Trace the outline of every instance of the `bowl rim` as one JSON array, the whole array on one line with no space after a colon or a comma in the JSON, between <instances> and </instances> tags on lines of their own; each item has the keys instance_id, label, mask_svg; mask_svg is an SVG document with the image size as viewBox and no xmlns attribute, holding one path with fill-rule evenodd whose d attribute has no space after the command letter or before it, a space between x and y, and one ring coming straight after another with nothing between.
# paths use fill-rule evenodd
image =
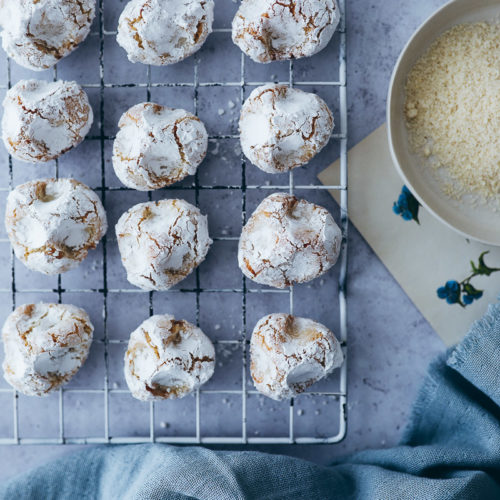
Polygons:
<instances>
[{"instance_id":1,"label":"bowl rim","mask_svg":"<svg viewBox=\"0 0 500 500\"><path fill-rule=\"evenodd\" d=\"M415 39L420 33L434 18L438 16L452 5L463 0L450 0L431 14L428 18L424 20L411 36L400 53L391 75L388 91L386 105L387 133L390 152L394 167L404 182L421 205L433 216L446 226L466 238L482 243L493 246L500 246L500 240L494 241L470 234L457 227L431 207L422 197L410 182L403 169L400 162L394 146L393 131L393 125L391 115L391 110L393 98L395 91L395 83L396 77L403 62L408 55L408 51Z\"/></svg>"}]
</instances>

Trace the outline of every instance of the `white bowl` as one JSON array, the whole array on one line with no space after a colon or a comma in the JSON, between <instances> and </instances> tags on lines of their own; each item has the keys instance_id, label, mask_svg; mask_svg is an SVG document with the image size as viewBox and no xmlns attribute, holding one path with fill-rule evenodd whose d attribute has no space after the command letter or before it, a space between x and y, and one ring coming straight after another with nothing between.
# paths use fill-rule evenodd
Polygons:
<instances>
[{"instance_id":1,"label":"white bowl","mask_svg":"<svg viewBox=\"0 0 500 500\"><path fill-rule=\"evenodd\" d=\"M423 206L442 222L466 237L496 246L500 246L500 213L486 206L473 206L469 203L453 200L444 195L430 168L424 168L422 159L410 151L404 113L405 95L405 86L408 74L414 65L436 39L453 26L468 22L500 20L500 0L453 0L435 13L416 31L402 52L395 67L390 84L387 105L387 112L389 145L394 163L404 182Z\"/></svg>"}]
</instances>

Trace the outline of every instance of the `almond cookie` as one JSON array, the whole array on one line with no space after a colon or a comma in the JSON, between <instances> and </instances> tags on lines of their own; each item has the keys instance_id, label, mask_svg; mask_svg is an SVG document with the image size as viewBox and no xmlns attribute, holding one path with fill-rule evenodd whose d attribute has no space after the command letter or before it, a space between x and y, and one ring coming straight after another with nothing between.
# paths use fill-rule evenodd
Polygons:
<instances>
[{"instance_id":1,"label":"almond cookie","mask_svg":"<svg viewBox=\"0 0 500 500\"><path fill-rule=\"evenodd\" d=\"M332 332L325 326L310 319L295 317L288 314L279 313L266 316L257 323L252 335L250 346L251 363L250 367L252 379L258 391L275 400L281 400L293 397L303 392L314 383L330 374L335 369L342 365L344 358L340 344Z\"/></svg>"},{"instance_id":2,"label":"almond cookie","mask_svg":"<svg viewBox=\"0 0 500 500\"><path fill-rule=\"evenodd\" d=\"M175 320L173 315L154 315L147 319L131 334L125 358L124 372L127 384L133 396L138 399L145 401L182 398L198 388L210 379L213 374L215 365L215 351L212 342L199 328L184 320Z\"/></svg>"},{"instance_id":3,"label":"almond cookie","mask_svg":"<svg viewBox=\"0 0 500 500\"><path fill-rule=\"evenodd\" d=\"M214 0L131 0L125 7L119 19L117 39L118 44L124 48L130 61L159 66L173 64L183 60L199 50L212 30L214 4Z\"/></svg>"},{"instance_id":4,"label":"almond cookie","mask_svg":"<svg viewBox=\"0 0 500 500\"><path fill-rule=\"evenodd\" d=\"M114 142L113 155L113 166L117 176L123 184L130 188L142 191L154 190L170 185L196 173L197 168L206 155L208 144L208 135L204 125L196 116L182 109L172 109L152 103L142 103L134 106L122 115L119 124L120 129Z\"/></svg>"},{"instance_id":5,"label":"almond cookie","mask_svg":"<svg viewBox=\"0 0 500 500\"><path fill-rule=\"evenodd\" d=\"M1 34L3 47L8 56L15 60L18 64L34 71L39 71L52 67L62 58L69 54L87 37L95 15L95 0L0 0L0 26L3 30Z\"/></svg>"},{"instance_id":6,"label":"almond cookie","mask_svg":"<svg viewBox=\"0 0 500 500\"><path fill-rule=\"evenodd\" d=\"M3 366L5 380L16 389L26 395L44 396L69 381L80 368L87 358L92 341L94 329L87 314L84 310L72 305L39 303L20 306L9 315L3 327L2 334L5 355Z\"/></svg>"},{"instance_id":7,"label":"almond cookie","mask_svg":"<svg viewBox=\"0 0 500 500\"><path fill-rule=\"evenodd\" d=\"M8 91L3 102L4 112L2 121L3 141L9 153L16 159L31 163L46 162L57 158L80 143L89 132L93 119L93 113L86 92L75 82L68 82L62 81L50 82L39 80L22 80Z\"/></svg>"},{"instance_id":8,"label":"almond cookie","mask_svg":"<svg viewBox=\"0 0 500 500\"><path fill-rule=\"evenodd\" d=\"M72 179L41 179L18 186L8 195L5 220L8 235L16 256L30 269L49 275L65 272L78 266L86 257L90 249L94 249L107 230L107 220L105 211L97 194L84 184Z\"/></svg>"},{"instance_id":9,"label":"almond cookie","mask_svg":"<svg viewBox=\"0 0 500 500\"><path fill-rule=\"evenodd\" d=\"M271 84L256 88L243 105L239 122L241 146L246 157L254 164L262 170L269 173L282 173L307 164L328 143L334 127L333 115L324 101L316 95L282 85Z\"/></svg>"},{"instance_id":10,"label":"almond cookie","mask_svg":"<svg viewBox=\"0 0 500 500\"><path fill-rule=\"evenodd\" d=\"M281 289L294 284L307 282L327 272L336 262L339 255L342 238L342 233L329 212L320 206L284 193L277 193L269 196L262 201L243 228L239 243L238 254L239 267L246 276L255 282Z\"/></svg>"},{"instance_id":11,"label":"almond cookie","mask_svg":"<svg viewBox=\"0 0 500 500\"><path fill-rule=\"evenodd\" d=\"M177 199L170 199L137 204L121 216L115 228L122 262L127 272L127 278L130 283L144 290L167 290L188 276L205 258L212 243L209 235L207 217L201 214L198 208L183 200Z\"/></svg>"},{"instance_id":12,"label":"almond cookie","mask_svg":"<svg viewBox=\"0 0 500 500\"><path fill-rule=\"evenodd\" d=\"M256 62L267 63L277 60L286 60L311 56L324 49L331 39L339 23L340 15L336 0L242 0L241 6L237 12L232 24L232 35L233 41L247 55Z\"/></svg>"}]
</instances>

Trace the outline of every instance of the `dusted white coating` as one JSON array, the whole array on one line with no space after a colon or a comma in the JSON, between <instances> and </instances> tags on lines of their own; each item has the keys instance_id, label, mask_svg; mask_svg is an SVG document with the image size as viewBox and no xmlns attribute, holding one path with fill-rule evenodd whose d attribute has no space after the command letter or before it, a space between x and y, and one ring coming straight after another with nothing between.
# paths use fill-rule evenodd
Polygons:
<instances>
[{"instance_id":1,"label":"dusted white coating","mask_svg":"<svg viewBox=\"0 0 500 500\"><path fill-rule=\"evenodd\" d=\"M340 15L336 0L242 0L241 5L234 18L232 25L232 35L233 41L247 55L256 62L267 63L276 60L285 60L312 56L326 47L333 35L339 23Z\"/></svg>"},{"instance_id":2,"label":"dusted white coating","mask_svg":"<svg viewBox=\"0 0 500 500\"><path fill-rule=\"evenodd\" d=\"M45 162L57 158L81 142L89 131L93 120L93 113L86 92L75 82L67 82L63 81L49 82L41 80L21 80L8 91L3 102L4 111L2 121L2 135L5 146L11 155L17 159L30 163Z\"/></svg>"},{"instance_id":3,"label":"dusted white coating","mask_svg":"<svg viewBox=\"0 0 500 500\"><path fill-rule=\"evenodd\" d=\"M39 71L52 67L62 58L69 54L86 38L95 15L95 0L0 0L0 22L3 50L20 65L35 71Z\"/></svg>"},{"instance_id":4,"label":"dusted white coating","mask_svg":"<svg viewBox=\"0 0 500 500\"><path fill-rule=\"evenodd\" d=\"M78 266L86 257L90 249L94 249L107 230L107 220L105 211L97 194L85 185L72 179L43 179L32 181L16 187L9 195L7 201L5 220L7 232L16 256L30 269L51 275L65 272Z\"/></svg>"},{"instance_id":5,"label":"dusted white coating","mask_svg":"<svg viewBox=\"0 0 500 500\"><path fill-rule=\"evenodd\" d=\"M250 369L255 386L260 392L273 399L278 400L290 398L304 391L314 383L323 378L342 365L344 358L340 345L334 334L327 327L310 319L301 318L282 313L267 315L257 323L253 332L250 345L251 364Z\"/></svg>"},{"instance_id":6,"label":"dusted white coating","mask_svg":"<svg viewBox=\"0 0 500 500\"><path fill-rule=\"evenodd\" d=\"M146 320L131 334L125 358L124 370L126 381L131 392L134 397L144 401L161 399L182 398L209 380L213 374L215 363L215 351L212 342L199 328L184 320L175 320L172 315L165 314L152 316Z\"/></svg>"},{"instance_id":7,"label":"dusted white coating","mask_svg":"<svg viewBox=\"0 0 500 500\"><path fill-rule=\"evenodd\" d=\"M172 109L152 103L142 103L134 106L122 115L118 125L120 129L114 142L113 153L113 166L116 174L123 184L130 188L145 191L157 189L170 185L183 179L188 175L195 175L198 166L205 157L208 145L208 135L204 125L196 116L182 109Z\"/></svg>"},{"instance_id":8,"label":"dusted white coating","mask_svg":"<svg viewBox=\"0 0 500 500\"><path fill-rule=\"evenodd\" d=\"M119 19L117 42L126 50L129 61L155 65L166 65L176 63L188 57L200 49L212 29L214 4L214 0L131 0L125 7Z\"/></svg>"},{"instance_id":9,"label":"dusted white coating","mask_svg":"<svg viewBox=\"0 0 500 500\"><path fill-rule=\"evenodd\" d=\"M205 258L212 243L209 235L207 217L201 214L198 208L183 200L177 199L170 199L137 204L121 216L115 228L122 262L127 272L127 278L130 283L145 290L167 290L179 282L192 272Z\"/></svg>"},{"instance_id":10,"label":"dusted white coating","mask_svg":"<svg viewBox=\"0 0 500 500\"><path fill-rule=\"evenodd\" d=\"M243 105L239 124L241 145L245 156L254 164L262 170L269 173L281 173L307 164L328 142L334 127L333 115L326 104L319 96L282 85L270 84L256 88Z\"/></svg>"},{"instance_id":11,"label":"dusted white coating","mask_svg":"<svg viewBox=\"0 0 500 500\"><path fill-rule=\"evenodd\" d=\"M238 263L245 276L258 283L278 288L284 288L293 284L307 282L327 272L336 262L339 256L342 234L330 213L322 207L283 193L277 193L269 196L262 201L243 228L239 243L238 256Z\"/></svg>"},{"instance_id":12,"label":"dusted white coating","mask_svg":"<svg viewBox=\"0 0 500 500\"><path fill-rule=\"evenodd\" d=\"M5 356L3 366L5 380L16 389L26 395L44 396L69 381L86 360L92 341L94 329L87 314L84 310L72 305L39 303L20 306L8 316L2 330Z\"/></svg>"}]
</instances>

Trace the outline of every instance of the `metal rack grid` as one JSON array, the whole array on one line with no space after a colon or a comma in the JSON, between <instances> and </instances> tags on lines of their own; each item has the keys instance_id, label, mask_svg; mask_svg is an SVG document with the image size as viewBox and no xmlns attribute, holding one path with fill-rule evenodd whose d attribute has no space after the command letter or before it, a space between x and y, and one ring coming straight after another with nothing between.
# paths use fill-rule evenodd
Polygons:
<instances>
[{"instance_id":1,"label":"metal rack grid","mask_svg":"<svg viewBox=\"0 0 500 500\"><path fill-rule=\"evenodd\" d=\"M208 390L202 388L195 393L195 432L193 436L158 436L155 430L155 402L149 403L149 434L145 436L115 436L110 434L110 417L109 402L110 394L129 393L124 389L111 387L109 377L109 348L114 344L122 344L127 341L108 338L108 296L113 293L137 292L137 291L108 288L107 258L108 246L106 236L102 242L103 270L103 288L63 288L59 274L56 289L19 289L16 283L15 257L11 250L11 287L0 289L0 293L11 293L12 308L17 307L17 293L41 294L56 293L60 304L64 293L69 292L100 294L102 298L102 314L104 337L93 341L103 344L105 370L103 387L99 389L61 388L58 395L58 437L22 437L19 427L19 394L8 388L0 388L0 394L12 394L13 437L0 437L0 444L87 444L156 442L184 444L246 444L312 444L340 442L346 435L347 378L347 362L340 369L339 390L308 392L308 396L334 397L338 402L338 415L330 415L339 427L334 436L296 436L294 430L294 398L289 402L288 417L288 436L276 437L249 436L247 426L249 415L247 409L247 398L259 392L247 388L247 356L248 352L247 297L255 293L273 293L288 294L290 313L294 313L294 289L280 290L251 288L247 279L242 275L240 288L201 288L200 283L200 272L196 268L196 286L192 288L180 288L171 290L167 293L196 294L196 324L200 324L200 295L210 293L228 293L241 295L242 336L236 340L216 340L214 344L229 344L241 348L242 362L242 382L240 390ZM241 216L243 225L246 220L247 194L254 190L261 190L264 197L272 190L286 190L292 194L296 191L319 190L336 190L340 192L340 214L343 237L339 267L338 298L340 325L339 337L345 354L347 338L347 312L346 295L348 218L347 203L347 122L345 0L338 0L342 16L339 28L340 38L338 58L339 76L337 81L296 81L294 75L294 61L289 63L287 84L291 86L323 86L330 91L335 90L339 92L340 132L333 135L331 139L340 142L340 185L295 185L293 171L289 173L288 185L246 184L246 158L241 154L241 185L202 185L197 174L192 186L173 186L173 189L194 191L195 201L198 205L200 192L207 190L239 190L242 196ZM151 90L160 87L192 87L194 91L194 112L198 112L198 89L205 87L235 87L240 89L240 104L244 103L246 87L268 83L245 80L245 56L241 54L241 80L233 82L200 82L198 62L194 62L194 81L183 83L157 83L152 81L151 67L147 67L147 83L131 84L106 84L104 74L104 41L106 36L112 36L116 33L104 29L104 0L98 0L98 31L89 35L99 37L99 70L100 82L96 84L81 84L85 88L99 89L99 110L94 109L99 129L99 135L88 136L86 140L96 141L100 147L101 167L101 184L92 188L100 193L105 207L107 194L113 191L128 191L128 188L107 186L105 171L105 141L114 139L104 134L104 89L126 87L144 88L147 100L151 98ZM104 436L100 437L70 437L66 435L64 422L65 408L64 393L95 394L103 397ZM200 398L202 394L236 395L241 398L242 415L240 436L204 436L201 427L201 409ZM9 155L9 188L0 188L0 192L12 189L14 185L13 162ZM237 135L211 135L209 140L238 139ZM157 292L144 292L149 294L149 315L154 314L153 297ZM214 237L213 241L237 241L239 237L222 236ZM8 85L0 88L11 88L11 62L7 59ZM213 32L230 32L230 29L220 28ZM57 80L57 65L53 72L53 79ZM59 176L59 165L56 160L56 176ZM2 243L9 242L3 238ZM148 198L153 199L150 192Z\"/></svg>"}]
</instances>

